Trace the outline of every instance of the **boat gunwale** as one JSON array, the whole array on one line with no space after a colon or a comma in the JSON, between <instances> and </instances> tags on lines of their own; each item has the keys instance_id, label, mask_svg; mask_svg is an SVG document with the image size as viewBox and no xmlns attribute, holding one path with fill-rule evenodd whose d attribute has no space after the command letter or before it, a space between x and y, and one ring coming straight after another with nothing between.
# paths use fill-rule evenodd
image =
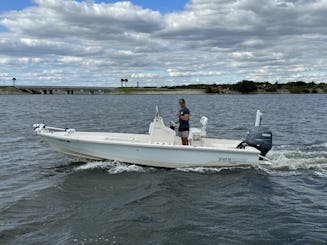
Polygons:
<instances>
[{"instance_id":1,"label":"boat gunwale","mask_svg":"<svg viewBox=\"0 0 327 245\"><path fill-rule=\"evenodd\" d=\"M260 151L252 147L241 149L237 148L233 149L229 148L221 148L204 146L184 145L174 145L155 143L133 142L120 141L101 139L102 140L90 139L85 139L69 137L71 135L78 133L98 133L96 132L88 132L78 131L70 134L64 135L59 135L55 132L49 131L51 132L39 132L38 135L49 138L53 138L58 140L67 141L71 141L87 143L89 142L92 143L111 145L120 145L138 147L136 146L147 148L159 148L177 150L205 151L213 152L227 152L243 154L256 154L260 155ZM144 134L130 134L133 135L146 135ZM122 133L116 133L119 134L124 134ZM215 139L213 138L207 138L210 139ZM230 140L233 141L238 141L236 140ZM226 139L221 139L224 140Z\"/></svg>"}]
</instances>

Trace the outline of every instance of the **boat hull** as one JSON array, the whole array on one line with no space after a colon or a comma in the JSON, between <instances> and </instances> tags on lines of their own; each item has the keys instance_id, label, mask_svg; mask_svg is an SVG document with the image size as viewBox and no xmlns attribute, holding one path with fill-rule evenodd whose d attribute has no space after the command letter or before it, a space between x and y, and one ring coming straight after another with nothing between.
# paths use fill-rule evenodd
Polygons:
<instances>
[{"instance_id":1,"label":"boat hull","mask_svg":"<svg viewBox=\"0 0 327 245\"><path fill-rule=\"evenodd\" d=\"M171 145L138 143L90 140L84 139L76 139L68 137L59 137L52 133L40 135L55 149L63 153L79 158L99 160L113 160L121 162L146 166L169 168L202 167L229 166L256 165L259 163L258 151L254 149L242 149L212 148L197 146L191 146Z\"/></svg>"}]
</instances>

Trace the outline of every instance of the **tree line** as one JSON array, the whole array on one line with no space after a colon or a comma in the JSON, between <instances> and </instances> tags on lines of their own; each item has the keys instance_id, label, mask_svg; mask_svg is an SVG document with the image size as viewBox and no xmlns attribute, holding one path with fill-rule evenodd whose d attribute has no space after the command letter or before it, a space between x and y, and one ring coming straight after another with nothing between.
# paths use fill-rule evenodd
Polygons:
<instances>
[{"instance_id":1,"label":"tree line","mask_svg":"<svg viewBox=\"0 0 327 245\"><path fill-rule=\"evenodd\" d=\"M256 82L248 80L238 81L236 84L220 84L222 85L215 84L207 85L206 90L207 93L229 93L236 92L244 94L257 93L327 93L327 83L319 83L311 82L309 83L301 81L282 83L274 82L276 83L264 82Z\"/></svg>"}]
</instances>

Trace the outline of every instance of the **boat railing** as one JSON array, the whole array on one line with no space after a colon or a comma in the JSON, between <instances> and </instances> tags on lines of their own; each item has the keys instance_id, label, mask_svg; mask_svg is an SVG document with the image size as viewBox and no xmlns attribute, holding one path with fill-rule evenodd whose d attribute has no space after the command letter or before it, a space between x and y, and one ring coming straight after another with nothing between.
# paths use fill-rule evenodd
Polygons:
<instances>
[{"instance_id":1,"label":"boat railing","mask_svg":"<svg viewBox=\"0 0 327 245\"><path fill-rule=\"evenodd\" d=\"M62 132L72 133L76 132L76 130L72 128L62 128L47 126L44 124L34 124L33 127L36 132L39 133L46 131L48 132L55 131L64 131Z\"/></svg>"}]
</instances>

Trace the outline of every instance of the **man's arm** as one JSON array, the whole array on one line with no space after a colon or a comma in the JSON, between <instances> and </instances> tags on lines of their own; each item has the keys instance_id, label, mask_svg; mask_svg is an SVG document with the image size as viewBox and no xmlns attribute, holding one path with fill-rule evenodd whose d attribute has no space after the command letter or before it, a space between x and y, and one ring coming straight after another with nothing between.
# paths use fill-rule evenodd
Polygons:
<instances>
[{"instance_id":1,"label":"man's arm","mask_svg":"<svg viewBox=\"0 0 327 245\"><path fill-rule=\"evenodd\" d=\"M181 115L180 118L185 121L188 121L189 119L189 114L183 114L185 115Z\"/></svg>"}]
</instances>

